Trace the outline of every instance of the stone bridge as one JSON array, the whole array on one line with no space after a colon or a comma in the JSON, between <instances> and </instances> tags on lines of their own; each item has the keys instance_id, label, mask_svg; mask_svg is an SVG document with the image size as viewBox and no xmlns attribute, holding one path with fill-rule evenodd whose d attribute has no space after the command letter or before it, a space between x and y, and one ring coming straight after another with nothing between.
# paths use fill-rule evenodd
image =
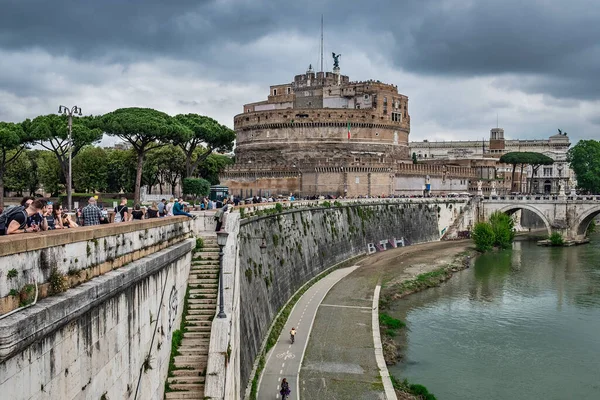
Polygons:
<instances>
[{"instance_id":1,"label":"stone bridge","mask_svg":"<svg viewBox=\"0 0 600 400\"><path fill-rule=\"evenodd\" d=\"M600 214L600 195L586 196L556 196L522 195L520 196L496 196L480 200L478 216L480 220L488 220L492 212L499 211L511 215L520 210L528 210L539 216L546 226L549 235L555 232L561 233L566 240L582 240L591 221Z\"/></svg>"}]
</instances>

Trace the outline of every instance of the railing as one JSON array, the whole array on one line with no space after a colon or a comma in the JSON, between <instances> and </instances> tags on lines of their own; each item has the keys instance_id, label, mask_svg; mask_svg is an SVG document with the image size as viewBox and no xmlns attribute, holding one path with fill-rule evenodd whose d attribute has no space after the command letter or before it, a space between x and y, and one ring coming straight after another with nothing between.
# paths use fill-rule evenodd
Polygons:
<instances>
[{"instance_id":1,"label":"railing","mask_svg":"<svg viewBox=\"0 0 600 400\"><path fill-rule=\"evenodd\" d=\"M538 201L542 202L553 201L564 201L591 202L600 202L600 195L593 195L561 196L554 194L552 195L513 195L505 196L507 195L485 197L483 201Z\"/></svg>"}]
</instances>

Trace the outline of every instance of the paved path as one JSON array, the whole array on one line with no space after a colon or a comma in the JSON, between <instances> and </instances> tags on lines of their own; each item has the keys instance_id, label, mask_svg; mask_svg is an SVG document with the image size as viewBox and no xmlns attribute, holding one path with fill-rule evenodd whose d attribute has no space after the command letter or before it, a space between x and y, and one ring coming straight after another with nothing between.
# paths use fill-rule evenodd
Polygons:
<instances>
[{"instance_id":1,"label":"paved path","mask_svg":"<svg viewBox=\"0 0 600 400\"><path fill-rule=\"evenodd\" d=\"M257 399L280 399L279 391L281 379L286 378L290 385L291 393L289 400L298 399L298 375L318 307L330 289L340 280L359 267L354 266L346 268L337 269L319 281L307 290L293 308L286 324L276 344L271 350L267 358L266 364L260 380ZM292 327L296 328L297 332L295 343L291 344L289 332Z\"/></svg>"}]
</instances>

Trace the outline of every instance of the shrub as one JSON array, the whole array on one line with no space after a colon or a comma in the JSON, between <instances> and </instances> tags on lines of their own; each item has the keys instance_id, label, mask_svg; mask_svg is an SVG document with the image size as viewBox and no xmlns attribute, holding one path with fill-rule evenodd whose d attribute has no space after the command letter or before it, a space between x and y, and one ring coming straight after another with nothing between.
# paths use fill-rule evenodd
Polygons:
<instances>
[{"instance_id":1,"label":"shrub","mask_svg":"<svg viewBox=\"0 0 600 400\"><path fill-rule=\"evenodd\" d=\"M552 246L560 246L564 245L564 240L561 234L557 232L553 232L549 237L550 242Z\"/></svg>"},{"instance_id":2,"label":"shrub","mask_svg":"<svg viewBox=\"0 0 600 400\"><path fill-rule=\"evenodd\" d=\"M514 239L515 234L514 229L514 222L512 218L508 215L504 213L500 212L494 212L490 217L490 224L494 233L494 245L504 249L510 248Z\"/></svg>"},{"instance_id":3,"label":"shrub","mask_svg":"<svg viewBox=\"0 0 600 400\"><path fill-rule=\"evenodd\" d=\"M182 182L183 193L193 195L196 197L201 196L207 196L210 191L210 182L204 179L200 178L185 178Z\"/></svg>"},{"instance_id":4,"label":"shrub","mask_svg":"<svg viewBox=\"0 0 600 400\"><path fill-rule=\"evenodd\" d=\"M495 237L493 229L490 223L486 222L482 222L475 224L472 234L472 237L475 243L477 251L484 252L492 249L494 245L495 241Z\"/></svg>"},{"instance_id":5,"label":"shrub","mask_svg":"<svg viewBox=\"0 0 600 400\"><path fill-rule=\"evenodd\" d=\"M276 203L275 206L276 211L279 213L281 213L283 211L283 207L281 203Z\"/></svg>"},{"instance_id":6,"label":"shrub","mask_svg":"<svg viewBox=\"0 0 600 400\"><path fill-rule=\"evenodd\" d=\"M324 207L329 208L331 207L331 203L328 201L323 201L323 203L321 205Z\"/></svg>"}]
</instances>

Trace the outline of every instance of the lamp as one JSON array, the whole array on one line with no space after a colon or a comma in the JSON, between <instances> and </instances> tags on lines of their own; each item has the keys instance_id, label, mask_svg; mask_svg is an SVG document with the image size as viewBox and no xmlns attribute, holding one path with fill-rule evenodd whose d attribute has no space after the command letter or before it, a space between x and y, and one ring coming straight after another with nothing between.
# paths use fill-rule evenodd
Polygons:
<instances>
[{"instance_id":1,"label":"lamp","mask_svg":"<svg viewBox=\"0 0 600 400\"><path fill-rule=\"evenodd\" d=\"M223 256L224 254L223 249L226 245L229 233L223 230L217 232L217 243L219 247L219 308L219 312L217 316L219 318L226 318L226 315L224 311L223 288Z\"/></svg>"}]
</instances>

